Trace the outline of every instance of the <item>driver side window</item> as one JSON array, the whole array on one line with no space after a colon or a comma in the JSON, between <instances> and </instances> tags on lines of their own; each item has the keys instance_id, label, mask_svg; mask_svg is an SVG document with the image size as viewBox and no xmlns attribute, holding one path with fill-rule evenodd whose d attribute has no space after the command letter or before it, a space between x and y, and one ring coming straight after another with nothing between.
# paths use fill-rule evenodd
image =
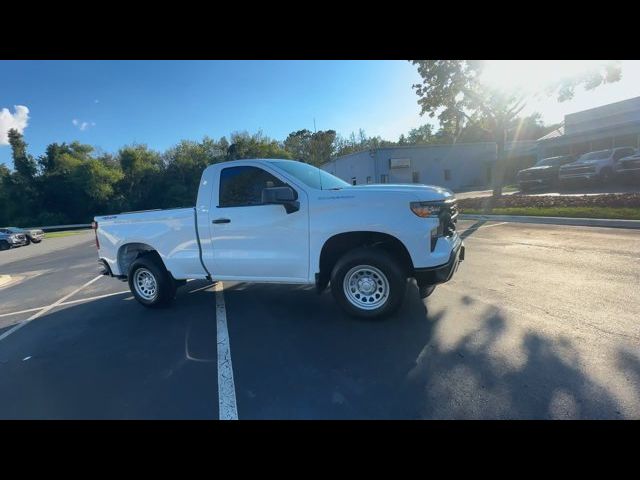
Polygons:
<instances>
[{"instance_id":1,"label":"driver side window","mask_svg":"<svg viewBox=\"0 0 640 480\"><path fill-rule=\"evenodd\" d=\"M225 168L221 171L219 189L219 207L232 207L258 205L262 205L262 190L265 188L288 186L286 184L271 174L260 168L251 166L238 166L234 167Z\"/></svg>"}]
</instances>

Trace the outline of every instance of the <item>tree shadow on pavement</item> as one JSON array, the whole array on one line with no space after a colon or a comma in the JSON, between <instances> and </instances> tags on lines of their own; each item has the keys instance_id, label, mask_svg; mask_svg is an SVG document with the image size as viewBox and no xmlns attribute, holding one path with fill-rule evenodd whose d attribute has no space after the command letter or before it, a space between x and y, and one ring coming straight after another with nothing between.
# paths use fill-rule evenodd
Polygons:
<instances>
[{"instance_id":1,"label":"tree shadow on pavement","mask_svg":"<svg viewBox=\"0 0 640 480\"><path fill-rule=\"evenodd\" d=\"M464 240L465 239L474 233L482 226L486 223L487 223L487 220L480 220L471 225L471 226L460 233L460 237Z\"/></svg>"},{"instance_id":2,"label":"tree shadow on pavement","mask_svg":"<svg viewBox=\"0 0 640 480\"><path fill-rule=\"evenodd\" d=\"M518 344L513 345L514 334L506 332L510 326L499 309L489 309L471 330L456 340L442 341L434 338L421 354L415 370L410 373L409 379L422 389L423 403L421 418L465 419L620 419L620 406L610 393L579 369L579 355L568 339L553 340L531 331L523 333ZM456 322L451 318L447 318L445 312L439 312L439 321ZM463 303L469 303L468 297ZM638 372L638 363L634 368Z\"/></svg>"}]
</instances>

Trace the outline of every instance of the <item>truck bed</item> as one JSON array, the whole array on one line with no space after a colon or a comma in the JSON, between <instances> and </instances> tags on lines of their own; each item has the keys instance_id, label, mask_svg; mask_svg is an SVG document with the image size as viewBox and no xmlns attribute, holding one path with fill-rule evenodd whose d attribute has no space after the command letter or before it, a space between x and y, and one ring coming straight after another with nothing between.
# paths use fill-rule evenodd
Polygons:
<instances>
[{"instance_id":1,"label":"truck bed","mask_svg":"<svg viewBox=\"0 0 640 480\"><path fill-rule=\"evenodd\" d=\"M176 279L197 278L205 278L206 274L200 260L200 251L195 224L195 208L177 208L164 210L155 210L125 213L94 217L98 224L97 235L100 245L100 257L106 261L114 275L127 275L125 266L130 262L127 251L145 244L159 253L167 269Z\"/></svg>"}]
</instances>

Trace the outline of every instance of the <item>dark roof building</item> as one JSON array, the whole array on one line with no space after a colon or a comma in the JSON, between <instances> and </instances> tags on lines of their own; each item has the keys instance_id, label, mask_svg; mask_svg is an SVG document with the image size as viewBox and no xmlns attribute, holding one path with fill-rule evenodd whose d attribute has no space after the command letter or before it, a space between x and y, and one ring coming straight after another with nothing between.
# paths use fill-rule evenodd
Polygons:
<instances>
[{"instance_id":1,"label":"dark roof building","mask_svg":"<svg viewBox=\"0 0 640 480\"><path fill-rule=\"evenodd\" d=\"M630 99L579 112L566 115L562 126L541 138L537 141L539 158L568 154L579 154L592 151L624 146L640 148L640 96Z\"/></svg>"}]
</instances>

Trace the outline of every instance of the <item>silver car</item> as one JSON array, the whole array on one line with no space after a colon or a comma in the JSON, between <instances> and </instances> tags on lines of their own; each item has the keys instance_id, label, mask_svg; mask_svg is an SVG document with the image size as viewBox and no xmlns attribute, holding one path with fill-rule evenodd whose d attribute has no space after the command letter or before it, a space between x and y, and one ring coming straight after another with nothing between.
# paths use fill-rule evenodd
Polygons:
<instances>
[{"instance_id":1,"label":"silver car","mask_svg":"<svg viewBox=\"0 0 640 480\"><path fill-rule=\"evenodd\" d=\"M4 227L0 228L0 232L9 234L13 234L24 235L27 240L27 245L30 243L39 243L43 240L45 235L43 230L39 229L23 229L16 227Z\"/></svg>"},{"instance_id":2,"label":"silver car","mask_svg":"<svg viewBox=\"0 0 640 480\"><path fill-rule=\"evenodd\" d=\"M7 233L4 229L0 229L0 250L5 250L29 244L26 235L17 233Z\"/></svg>"}]
</instances>

